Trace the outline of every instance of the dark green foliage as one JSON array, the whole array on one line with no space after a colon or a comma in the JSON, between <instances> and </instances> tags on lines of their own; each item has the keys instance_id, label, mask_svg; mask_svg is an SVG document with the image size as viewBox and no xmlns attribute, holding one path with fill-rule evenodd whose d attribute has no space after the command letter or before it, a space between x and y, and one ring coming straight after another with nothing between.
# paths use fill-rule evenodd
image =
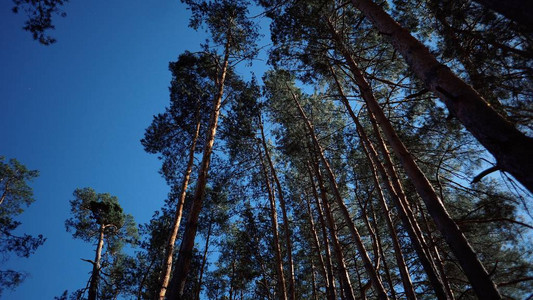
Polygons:
<instances>
[{"instance_id":1,"label":"dark green foliage","mask_svg":"<svg viewBox=\"0 0 533 300\"><path fill-rule=\"evenodd\" d=\"M131 290L126 283L130 282L135 275L130 271L134 263L131 258L123 254L123 247L127 244L136 245L138 238L137 228L132 216L124 213L119 203L118 198L107 193L97 193L91 188L84 188L73 191L75 199L70 201L72 217L65 221L67 231L72 233L74 237L84 241L98 244L102 232L104 246L100 261L87 261L99 268L93 268L93 276L98 276L98 297L104 299L114 298L120 294L132 294ZM85 288L74 293L81 297L85 292ZM100 275L94 275L95 269Z\"/></svg>"},{"instance_id":2,"label":"dark green foliage","mask_svg":"<svg viewBox=\"0 0 533 300\"><path fill-rule=\"evenodd\" d=\"M24 30L29 31L32 35L33 39L44 45L49 45L56 42L55 38L48 35L49 31L55 28L52 21L54 15L58 15L62 17L66 17L66 13L62 10L62 6L70 0L12 0L15 6L11 9L15 13L23 12L28 18L25 23Z\"/></svg>"},{"instance_id":3,"label":"dark green foliage","mask_svg":"<svg viewBox=\"0 0 533 300\"><path fill-rule=\"evenodd\" d=\"M36 237L26 234L18 235L13 232L22 224L15 218L23 212L25 208L35 201L33 198L33 189L27 184L39 175L38 170L30 170L15 159L11 159L6 162L4 157L0 155L0 253L2 253L2 262L8 259L10 254L12 253L20 257L28 257L36 251L36 249L44 243L46 239L41 234ZM4 288L13 288L20 284L27 275L14 270L0 270L0 296Z\"/></svg>"}]
</instances>

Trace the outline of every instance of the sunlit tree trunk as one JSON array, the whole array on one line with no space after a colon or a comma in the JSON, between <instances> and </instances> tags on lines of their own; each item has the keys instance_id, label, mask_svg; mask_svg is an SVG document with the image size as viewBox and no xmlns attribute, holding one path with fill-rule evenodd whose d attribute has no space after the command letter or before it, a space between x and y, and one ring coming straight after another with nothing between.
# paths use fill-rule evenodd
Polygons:
<instances>
[{"instance_id":1,"label":"sunlit tree trunk","mask_svg":"<svg viewBox=\"0 0 533 300\"><path fill-rule=\"evenodd\" d=\"M105 225L101 223L99 230L99 238L95 255L95 258L93 263L93 267L88 294L88 300L97 300L97 294L100 277L101 261L102 252L104 241L104 237Z\"/></svg>"},{"instance_id":2,"label":"sunlit tree trunk","mask_svg":"<svg viewBox=\"0 0 533 300\"><path fill-rule=\"evenodd\" d=\"M294 101L308 129L310 135L316 148L316 150L327 172L333 191L334 197L343 217L359 251L362 258L365 269L371 279L371 281L377 295L378 299L388 299L387 294L379 277L374 267L373 267L367 252L364 246L359 233L354 223L338 189L335 176L326 158L315 134L312 124L305 114L292 90L290 90Z\"/></svg>"},{"instance_id":3,"label":"sunlit tree trunk","mask_svg":"<svg viewBox=\"0 0 533 300\"><path fill-rule=\"evenodd\" d=\"M161 279L161 288L159 294L159 299L164 300L170 279L175 244L181 222L188 184L194 163L194 156L201 124L200 118L198 118L191 146L189 152L187 167L183 179L180 192L172 227L170 235L168 239L165 251L165 257Z\"/></svg>"},{"instance_id":4,"label":"sunlit tree trunk","mask_svg":"<svg viewBox=\"0 0 533 300\"><path fill-rule=\"evenodd\" d=\"M225 47L225 53L223 62L218 81L218 91L214 99L213 105L206 137L202 159L198 173L195 192L193 196L191 207L182 241L178 258L171 281L168 299L172 300L181 298L185 286L185 282L188 275L193 254L192 253L198 225L198 220L204 199L211 156L215 139L222 100L224 93L225 81L229 60L229 49L230 45L229 40Z\"/></svg>"},{"instance_id":5,"label":"sunlit tree trunk","mask_svg":"<svg viewBox=\"0 0 533 300\"><path fill-rule=\"evenodd\" d=\"M533 191L533 139L523 134L508 121L494 110L476 91L457 76L446 66L438 62L434 55L421 42L416 39L404 28L396 22L379 6L370 0L352 0L353 5L365 15L383 35L388 36L393 47L402 55L413 72L425 83L426 87L437 95L443 100L449 110L482 145L496 158L497 164L502 170L510 173L531 192ZM486 299L501 298L500 294L484 268L480 264L464 262L467 275L479 297ZM530 23L532 16L528 16ZM467 248L461 249L469 252Z\"/></svg>"}]
</instances>

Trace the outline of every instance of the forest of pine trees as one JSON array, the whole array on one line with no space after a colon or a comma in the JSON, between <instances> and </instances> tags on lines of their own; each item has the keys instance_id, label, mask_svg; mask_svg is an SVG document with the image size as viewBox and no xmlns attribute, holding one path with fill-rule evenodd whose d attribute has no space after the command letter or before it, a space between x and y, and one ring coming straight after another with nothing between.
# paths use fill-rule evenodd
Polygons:
<instances>
[{"instance_id":1,"label":"forest of pine trees","mask_svg":"<svg viewBox=\"0 0 533 300\"><path fill-rule=\"evenodd\" d=\"M93 260L94 271L88 287L70 295L72 299L257 299L533 299L533 261L531 240L533 217L530 212L533 189L533 33L531 4L500 1L374 0L256 0L182 0L191 11L190 26L209 35L200 52L182 52L169 66L172 77L169 87L170 102L147 128L141 143L146 151L161 158L161 173L171 190L163 206L147 224L139 225L139 239L132 228L129 243L138 245L129 255L106 245L107 265ZM261 32L269 34L268 71L243 78L260 53ZM79 202L90 196L116 201L111 196L85 189L74 192ZM51 40L37 25L33 37L49 44ZM268 19L271 28L260 28L259 20ZM73 229L80 217L66 222ZM51 0L53 12L58 4Z\"/></svg>"}]
</instances>

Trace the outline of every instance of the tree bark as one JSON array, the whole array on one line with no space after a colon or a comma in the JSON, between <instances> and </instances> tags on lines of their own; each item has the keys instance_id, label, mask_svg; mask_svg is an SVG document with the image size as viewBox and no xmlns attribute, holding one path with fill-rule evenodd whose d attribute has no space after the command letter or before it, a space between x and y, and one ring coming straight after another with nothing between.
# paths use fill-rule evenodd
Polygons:
<instances>
[{"instance_id":1,"label":"tree bark","mask_svg":"<svg viewBox=\"0 0 533 300\"><path fill-rule=\"evenodd\" d=\"M347 60L356 83L365 102L369 111L375 116L386 137L417 191L424 201L429 213L459 262L476 293L482 299L501 299L499 292L482 264L479 260L466 238L446 210L441 200L437 195L430 183L423 173L418 167L410 153L400 139L375 98L368 82L351 56L345 48L337 35L337 41L342 52ZM378 9L388 17L380 7L373 5L373 11ZM363 2L367 4L371 2L365 0L356 2ZM502 118L491 109L497 117ZM486 102L481 99L487 108ZM333 26L331 30L335 33ZM477 109L483 109L478 106Z\"/></svg>"},{"instance_id":2,"label":"tree bark","mask_svg":"<svg viewBox=\"0 0 533 300\"><path fill-rule=\"evenodd\" d=\"M316 208L317 209L319 222L321 226L322 237L324 242L326 265L327 269L329 286L326 287L327 294L328 300L332 300L336 299L335 283L335 279L333 273L333 269L332 265L331 254L329 246L329 240L327 232L327 227L317 191L313 177L313 172L308 162L308 170Z\"/></svg>"},{"instance_id":3,"label":"tree bark","mask_svg":"<svg viewBox=\"0 0 533 300\"><path fill-rule=\"evenodd\" d=\"M512 175L533 194L533 138L527 137L493 109L474 89L458 77L446 66L438 62L426 47L396 22L379 6L370 0L352 0L353 5L363 13L374 25L380 32L389 37L391 43L396 50L400 52L415 74L425 83L426 87L435 93L439 98L443 100L449 110L465 127L495 158L502 171L508 172ZM493 282L486 286L476 281L473 288L479 291L482 298L491 297L501 298ZM482 272L478 274L481 282L487 278Z\"/></svg>"},{"instance_id":4,"label":"tree bark","mask_svg":"<svg viewBox=\"0 0 533 300\"><path fill-rule=\"evenodd\" d=\"M286 204L284 199L282 187L277 175L277 173L273 164L268 147L267 146L263 128L262 121L260 117L259 126L260 126L261 138L265 156L268 163L277 188L280 205L282 212L284 233L285 241L287 249L288 265L289 275L288 273L289 281L289 286L288 293L289 299L294 300L296 299L295 290L294 265L292 254L291 232L289 229L289 220L287 215Z\"/></svg>"},{"instance_id":5,"label":"tree bark","mask_svg":"<svg viewBox=\"0 0 533 300\"><path fill-rule=\"evenodd\" d=\"M327 194L322 177L319 170L317 162L314 163L315 173L318 181L318 185L320 192L322 203L321 203L331 238L335 255L337 259L337 264L338 274L340 274L341 291L343 291L341 298L351 299L355 299L355 297L349 275L346 265L343 252L337 234L337 229L335 221L327 198Z\"/></svg>"},{"instance_id":6,"label":"tree bark","mask_svg":"<svg viewBox=\"0 0 533 300\"><path fill-rule=\"evenodd\" d=\"M269 176L264 165L263 159L260 149L259 152L259 156L260 162L265 179L265 183L268 194L270 204L271 220L273 239L273 247L275 251L276 259L276 272L278 279L278 283L280 291L280 299L287 300L287 292L286 285L283 268L283 264L280 246L279 239L277 218L277 210L275 200L275 196L272 190L268 177Z\"/></svg>"},{"instance_id":7,"label":"tree bark","mask_svg":"<svg viewBox=\"0 0 533 300\"><path fill-rule=\"evenodd\" d=\"M175 244L181 222L188 184L190 179L190 176L194 162L194 155L201 125L200 117L198 118L192 143L189 152L187 167L183 178L180 195L178 201L174 218L172 230L166 245L165 253L165 257L161 280L161 288L159 294L159 299L164 300L170 279Z\"/></svg>"},{"instance_id":8,"label":"tree bark","mask_svg":"<svg viewBox=\"0 0 533 300\"><path fill-rule=\"evenodd\" d=\"M214 99L213 106L211 114L201 163L199 168L195 192L193 196L192 203L179 253L178 259L171 281L169 294L167 298L170 300L179 299L182 297L193 254L192 252L198 224L198 220L205 194L211 155L215 139L222 99L224 93L225 81L229 60L229 40L226 46L222 68L218 82L218 91Z\"/></svg>"},{"instance_id":9,"label":"tree bark","mask_svg":"<svg viewBox=\"0 0 533 300\"><path fill-rule=\"evenodd\" d=\"M93 263L93 267L89 289L88 294L88 300L97 300L97 294L100 277L101 259L102 252L104 241L104 235L105 225L101 223L99 231L99 238L95 255L95 258Z\"/></svg>"},{"instance_id":10,"label":"tree bark","mask_svg":"<svg viewBox=\"0 0 533 300\"><path fill-rule=\"evenodd\" d=\"M318 256L320 267L319 265L320 272L321 272L325 282L326 294L328 300L335 300L334 292L331 291L332 287L330 282L333 280L332 275L330 279L330 277L323 257L321 253L321 247L315 227L313 219L313 215L310 204L310 200L306 196L306 204L308 212L308 217L310 229L311 229L311 233L316 250L317 258ZM314 190L314 183L312 183ZM316 197L316 190L315 195Z\"/></svg>"},{"instance_id":11,"label":"tree bark","mask_svg":"<svg viewBox=\"0 0 533 300\"><path fill-rule=\"evenodd\" d=\"M387 294L378 275L371 262L367 252L364 246L359 233L355 225L338 189L335 176L327 160L324 155L323 151L315 134L312 124L305 114L296 97L292 90L289 89L294 101L303 120L307 128L322 162L324 165L332 187L335 200L341 211L341 213L348 227L362 258L365 268L369 276L370 277L378 299L388 299Z\"/></svg>"}]
</instances>

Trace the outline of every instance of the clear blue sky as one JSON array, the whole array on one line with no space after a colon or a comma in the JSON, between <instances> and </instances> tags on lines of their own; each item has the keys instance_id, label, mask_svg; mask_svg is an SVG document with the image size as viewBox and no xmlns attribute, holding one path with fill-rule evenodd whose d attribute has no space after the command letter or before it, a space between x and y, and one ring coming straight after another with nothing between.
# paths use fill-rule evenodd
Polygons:
<instances>
[{"instance_id":1,"label":"clear blue sky","mask_svg":"<svg viewBox=\"0 0 533 300\"><path fill-rule=\"evenodd\" d=\"M195 32L187 27L189 14L178 0L147 1L143 0L73 0L66 6L67 18L55 18L56 30L51 33L59 42L46 48L33 41L30 34L22 30L24 16L11 14L11 0L0 1L0 155L17 159L30 168L40 170L40 176L32 183L36 201L21 217L20 232L44 235L48 241L29 259L18 259L13 256L1 266L30 273L26 281L13 292L4 292L3 299L52 299L67 289L71 292L86 285L91 266L79 258L93 259L94 246L72 238L65 230L64 222L69 216L69 201L75 188L90 186L98 192L108 192L119 197L126 212L133 214L138 224L149 220L153 212L161 206L169 190L157 171L160 165L155 156L144 153L140 141L154 114L161 112L168 103L168 88L170 77L168 62L174 60L185 50L195 51L206 38L204 34Z\"/></svg>"}]
</instances>

